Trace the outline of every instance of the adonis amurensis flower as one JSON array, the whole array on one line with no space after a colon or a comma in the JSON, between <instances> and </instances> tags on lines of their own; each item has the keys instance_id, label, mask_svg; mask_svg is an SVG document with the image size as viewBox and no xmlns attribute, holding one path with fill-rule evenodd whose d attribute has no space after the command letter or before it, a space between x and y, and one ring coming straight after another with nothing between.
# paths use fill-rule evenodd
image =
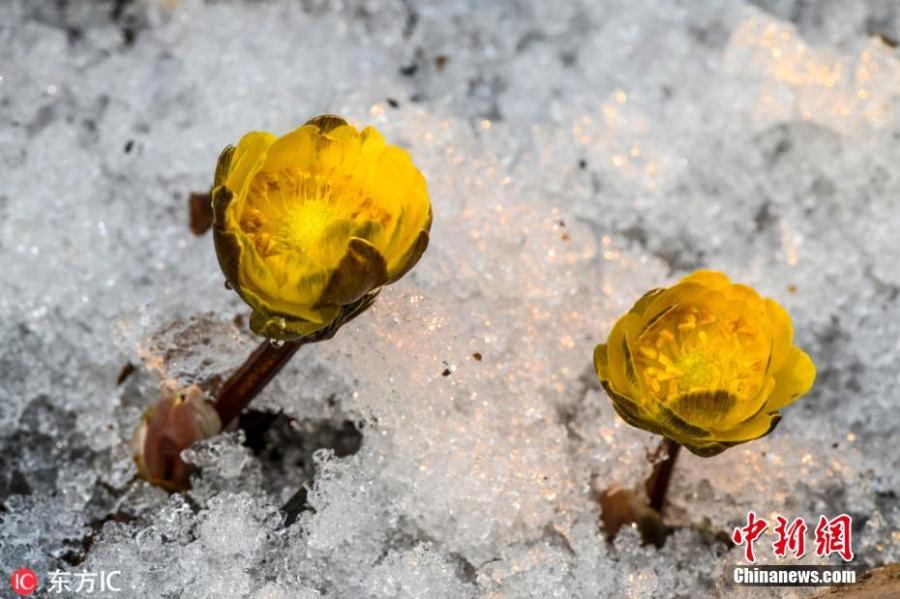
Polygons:
<instances>
[{"instance_id":1,"label":"adonis amurensis flower","mask_svg":"<svg viewBox=\"0 0 900 599\"><path fill-rule=\"evenodd\" d=\"M257 334L278 340L296 340L348 319L366 307L380 288L397 280L415 265L427 247L432 216L425 180L405 150L387 144L373 127L358 130L339 117L324 114L280 138L265 132L252 132L224 150L217 165L213 191L214 239L219 262L228 282L252 309L250 328Z\"/></svg>"},{"instance_id":2,"label":"adonis amurensis flower","mask_svg":"<svg viewBox=\"0 0 900 599\"><path fill-rule=\"evenodd\" d=\"M781 418L779 410L811 389L815 376L815 366L808 355L792 344L793 333L790 316L774 300L761 298L753 288L731 282L723 273L701 270L686 277L670 288L649 291L615 324L606 344L596 346L594 357L596 371L618 414L629 424L669 438L701 456L712 456L734 445L762 437L773 430Z\"/></svg>"}]
</instances>

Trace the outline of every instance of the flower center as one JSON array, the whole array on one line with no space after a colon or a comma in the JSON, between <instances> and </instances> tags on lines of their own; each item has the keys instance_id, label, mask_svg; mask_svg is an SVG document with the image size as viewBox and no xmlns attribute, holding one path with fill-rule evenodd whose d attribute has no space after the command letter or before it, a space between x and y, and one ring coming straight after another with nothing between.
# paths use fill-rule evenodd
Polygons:
<instances>
[{"instance_id":1,"label":"flower center","mask_svg":"<svg viewBox=\"0 0 900 599\"><path fill-rule=\"evenodd\" d=\"M767 336L743 316L736 313L713 314L704 306L682 306L670 310L644 330L636 341L634 359L638 377L649 392L669 404L683 394L725 392L739 400L752 398L759 392L763 382L770 349Z\"/></svg>"},{"instance_id":2,"label":"flower center","mask_svg":"<svg viewBox=\"0 0 900 599\"><path fill-rule=\"evenodd\" d=\"M352 235L370 240L385 229L391 219L390 214L376 205L351 178L310 174L297 169L287 168L274 173L260 171L251 182L239 222L240 228L252 241L259 256L264 259L279 258L310 261L326 267L341 258Z\"/></svg>"},{"instance_id":3,"label":"flower center","mask_svg":"<svg viewBox=\"0 0 900 599\"><path fill-rule=\"evenodd\" d=\"M320 198L316 198L305 201L299 202L289 210L290 216L281 232L286 244L296 248L302 248L307 247L316 242L328 225L334 220L335 212L328 202Z\"/></svg>"}]
</instances>

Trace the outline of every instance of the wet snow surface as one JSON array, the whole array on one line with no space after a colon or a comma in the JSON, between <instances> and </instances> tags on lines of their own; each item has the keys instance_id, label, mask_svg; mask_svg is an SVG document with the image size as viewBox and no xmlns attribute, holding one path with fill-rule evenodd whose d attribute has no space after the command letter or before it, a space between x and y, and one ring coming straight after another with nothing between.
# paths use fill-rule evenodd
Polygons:
<instances>
[{"instance_id":1,"label":"wet snow surface","mask_svg":"<svg viewBox=\"0 0 900 599\"><path fill-rule=\"evenodd\" d=\"M896 563L900 458L896 435L900 354L900 116L900 9L884 2L605 2L227 1L9 2L0 8L0 571L29 566L47 583L50 572L122 571L119 597L654 597L751 596L722 584L722 568L742 557L714 534L743 523L750 508L765 517L851 513L858 564ZM254 347L242 302L224 287L209 237L190 233L186 196L208 189L218 151L250 129L283 133L322 112L338 112L408 148L429 181L435 215L431 247L414 271L329 342L303 348L243 420L244 426L189 451L200 472L190 493L171 496L136 479L126 440L163 381L201 384L230 373ZM779 300L794 317L796 342L813 356L820 373L813 393L787 409L776 433L707 461L684 454L676 466L669 513L678 529L658 551L628 528L610 545L599 523L598 493L613 485L634 486L647 476L658 439L621 423L594 378L590 352L637 297L698 267L717 268ZM757 552L773 561L769 537Z\"/></svg>"}]
</instances>

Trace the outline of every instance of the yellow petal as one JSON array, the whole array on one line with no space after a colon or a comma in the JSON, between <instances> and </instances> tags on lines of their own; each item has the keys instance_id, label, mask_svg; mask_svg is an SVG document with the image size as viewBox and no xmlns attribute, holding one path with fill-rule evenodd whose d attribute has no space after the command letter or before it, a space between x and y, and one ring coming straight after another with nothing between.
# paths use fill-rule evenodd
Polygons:
<instances>
[{"instance_id":1,"label":"yellow petal","mask_svg":"<svg viewBox=\"0 0 900 599\"><path fill-rule=\"evenodd\" d=\"M703 440L707 440L711 438L711 432L704 427L688 421L683 418L660 401L653 399L652 407L647 410L654 414L654 421L663 431L666 436L683 444L693 441Z\"/></svg>"},{"instance_id":2,"label":"yellow petal","mask_svg":"<svg viewBox=\"0 0 900 599\"><path fill-rule=\"evenodd\" d=\"M686 276L679 281L679 283L685 283L690 282L697 283L712 289L720 289L731 285L731 280L723 273L711 270L700 270Z\"/></svg>"},{"instance_id":3,"label":"yellow petal","mask_svg":"<svg viewBox=\"0 0 900 599\"><path fill-rule=\"evenodd\" d=\"M349 124L346 120L339 116L331 114L323 114L309 120L303 125L311 125L317 128L321 133L326 134L340 128L349 126Z\"/></svg>"},{"instance_id":4,"label":"yellow petal","mask_svg":"<svg viewBox=\"0 0 900 599\"><path fill-rule=\"evenodd\" d=\"M330 307L317 312L315 320L308 320L269 315L258 311L253 311L250 320L250 328L255 334L277 340L288 340L301 338L327 326L339 315L340 309L336 307Z\"/></svg>"},{"instance_id":5,"label":"yellow petal","mask_svg":"<svg viewBox=\"0 0 900 599\"><path fill-rule=\"evenodd\" d=\"M300 256L291 256L290 259L284 260L281 264L281 270L287 271L284 284L272 290L275 300L272 305L274 309L290 314L296 314L304 317L305 311L318 301L333 272L333 267L325 268L312 263Z\"/></svg>"},{"instance_id":6,"label":"yellow petal","mask_svg":"<svg viewBox=\"0 0 900 599\"><path fill-rule=\"evenodd\" d=\"M313 165L318 162L318 154L322 152L324 144L333 145L341 142L331 141L323 135L315 125L304 125L274 141L271 145L261 169L267 172L275 172L281 169L295 168L304 173L313 173Z\"/></svg>"},{"instance_id":7,"label":"yellow petal","mask_svg":"<svg viewBox=\"0 0 900 599\"><path fill-rule=\"evenodd\" d=\"M682 393L668 403L668 408L678 415L681 419L690 424L706 430L719 427L725 422L740 420L740 414L744 412L743 407L736 397L723 390L715 391L701 391Z\"/></svg>"},{"instance_id":8,"label":"yellow petal","mask_svg":"<svg viewBox=\"0 0 900 599\"><path fill-rule=\"evenodd\" d=\"M240 288L242 298L257 312L264 318L275 316L321 324L326 324L334 316L329 310L312 308L309 302L305 303L289 302L277 297L271 297L248 286ZM328 280L323 275L322 279Z\"/></svg>"},{"instance_id":9,"label":"yellow petal","mask_svg":"<svg viewBox=\"0 0 900 599\"><path fill-rule=\"evenodd\" d=\"M656 419L651 416L643 407L629 398L615 391L612 387L608 380L600 383L610 398L614 408L617 413L624 421L632 426L657 434L663 434L662 430L657 424Z\"/></svg>"},{"instance_id":10,"label":"yellow petal","mask_svg":"<svg viewBox=\"0 0 900 599\"><path fill-rule=\"evenodd\" d=\"M425 230L420 230L419 234L407 252L395 259L392 263L388 265L389 283L393 283L404 275L417 263L424 253L427 248L429 241L429 233Z\"/></svg>"},{"instance_id":11,"label":"yellow petal","mask_svg":"<svg viewBox=\"0 0 900 599\"><path fill-rule=\"evenodd\" d=\"M786 359L779 369L773 373L776 382L775 388L766 405L766 411L773 412L781 409L809 391L814 383L816 372L814 363L808 355L797 347L792 347Z\"/></svg>"},{"instance_id":12,"label":"yellow petal","mask_svg":"<svg viewBox=\"0 0 900 599\"><path fill-rule=\"evenodd\" d=\"M381 151L386 146L386 142L380 133L375 128L368 126L363 129L361 134L362 150L363 154L368 154L373 155Z\"/></svg>"},{"instance_id":13,"label":"yellow petal","mask_svg":"<svg viewBox=\"0 0 900 599\"><path fill-rule=\"evenodd\" d=\"M733 284L720 289L724 296L731 301L743 302L748 306L757 309L761 309L762 298L757 291L750 287L742 284Z\"/></svg>"},{"instance_id":14,"label":"yellow petal","mask_svg":"<svg viewBox=\"0 0 900 599\"><path fill-rule=\"evenodd\" d=\"M641 320L636 314L629 312L617 322L610 333L607 342L609 346L609 363L612 376L611 380L615 387L630 397L634 397L640 388L634 363L634 355L631 340L635 338L636 332Z\"/></svg>"},{"instance_id":15,"label":"yellow petal","mask_svg":"<svg viewBox=\"0 0 900 599\"><path fill-rule=\"evenodd\" d=\"M772 326L772 351L769 372L777 372L782 366L792 350L793 336L793 332L791 318L781 306L771 299L766 299L765 302L766 311Z\"/></svg>"},{"instance_id":16,"label":"yellow petal","mask_svg":"<svg viewBox=\"0 0 900 599\"><path fill-rule=\"evenodd\" d=\"M678 283L678 284L659 293L646 300L639 300L639 304L643 306L638 333L645 331L671 309L681 304L697 305L712 302L717 300L721 301L722 297L718 291L710 289L699 283L694 282Z\"/></svg>"},{"instance_id":17,"label":"yellow petal","mask_svg":"<svg viewBox=\"0 0 900 599\"><path fill-rule=\"evenodd\" d=\"M601 381L610 379L609 373L608 356L608 348L606 344L599 344L595 347L593 355L595 370L598 376Z\"/></svg>"},{"instance_id":18,"label":"yellow petal","mask_svg":"<svg viewBox=\"0 0 900 599\"><path fill-rule=\"evenodd\" d=\"M213 188L221 186L224 184L228 176L230 170L232 158L235 152L235 148L233 145L229 145L221 152L217 162L214 177Z\"/></svg>"},{"instance_id":19,"label":"yellow petal","mask_svg":"<svg viewBox=\"0 0 900 599\"><path fill-rule=\"evenodd\" d=\"M723 431L715 431L713 434L713 440L720 442L725 442L740 443L756 439L764 436L773 431L781 418L780 414L776 413L761 413L747 422L739 425L729 430Z\"/></svg>"},{"instance_id":20,"label":"yellow petal","mask_svg":"<svg viewBox=\"0 0 900 599\"><path fill-rule=\"evenodd\" d=\"M225 184L230 189L237 195L242 195L243 191L254 173L260 167L268 149L277 139L273 134L266 132L251 132L242 137L230 158L230 164Z\"/></svg>"},{"instance_id":21,"label":"yellow petal","mask_svg":"<svg viewBox=\"0 0 900 599\"><path fill-rule=\"evenodd\" d=\"M665 288L657 288L649 291L642 296L633 306L630 311L642 316L648 307L650 306L654 299L666 290Z\"/></svg>"},{"instance_id":22,"label":"yellow petal","mask_svg":"<svg viewBox=\"0 0 900 599\"><path fill-rule=\"evenodd\" d=\"M389 213L394 215L382 243L375 242L376 247L381 251L390 264L394 264L399 257L405 254L415 242L421 230L429 231L432 217L426 182L406 151L393 146L384 146L371 160L366 183L374 200Z\"/></svg>"},{"instance_id":23,"label":"yellow petal","mask_svg":"<svg viewBox=\"0 0 900 599\"><path fill-rule=\"evenodd\" d=\"M712 457L737 444L733 443L712 441L698 441L694 440L680 441L673 439L674 440L696 455L705 458Z\"/></svg>"},{"instance_id":24,"label":"yellow petal","mask_svg":"<svg viewBox=\"0 0 900 599\"><path fill-rule=\"evenodd\" d=\"M640 324L640 319L636 314L629 312L616 322L607 340L608 378L614 389L620 394L633 397L638 385L631 348L628 341L626 333L635 329Z\"/></svg>"}]
</instances>

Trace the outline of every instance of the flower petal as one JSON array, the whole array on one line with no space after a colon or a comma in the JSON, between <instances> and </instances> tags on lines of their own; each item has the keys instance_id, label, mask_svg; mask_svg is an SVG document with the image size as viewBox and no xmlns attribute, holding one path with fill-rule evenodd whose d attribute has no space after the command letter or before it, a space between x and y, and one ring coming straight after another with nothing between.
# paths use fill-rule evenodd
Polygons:
<instances>
[{"instance_id":1,"label":"flower petal","mask_svg":"<svg viewBox=\"0 0 900 599\"><path fill-rule=\"evenodd\" d=\"M387 283L392 283L396 281L406 274L420 259L427 248L429 241L429 233L425 230L420 230L419 234L407 252L392 263L388 265L389 278Z\"/></svg>"},{"instance_id":2,"label":"flower petal","mask_svg":"<svg viewBox=\"0 0 900 599\"><path fill-rule=\"evenodd\" d=\"M642 323L640 327L641 332L645 331L669 311L681 304L697 304L714 301L721 301L722 297L718 291L710 289L699 283L693 282L688 282L666 289L643 302L639 301L644 306L641 316Z\"/></svg>"},{"instance_id":3,"label":"flower petal","mask_svg":"<svg viewBox=\"0 0 900 599\"><path fill-rule=\"evenodd\" d=\"M729 430L725 431L716 431L713 435L714 440L720 442L729 442L740 443L756 439L767 435L774 430L781 418L781 415L777 413L760 413L756 417Z\"/></svg>"},{"instance_id":4,"label":"flower petal","mask_svg":"<svg viewBox=\"0 0 900 599\"><path fill-rule=\"evenodd\" d=\"M339 315L340 307L329 307L319 311L315 320L309 320L268 314L255 310L251 313L250 322L250 329L257 335L277 340L289 340L301 338L330 324Z\"/></svg>"},{"instance_id":5,"label":"flower petal","mask_svg":"<svg viewBox=\"0 0 900 599\"><path fill-rule=\"evenodd\" d=\"M615 391L608 381L602 381L601 384L608 395L615 410L620 417L627 423L632 426L657 434L663 434L662 430L655 422L654 418L642 407L627 397Z\"/></svg>"},{"instance_id":6,"label":"flower petal","mask_svg":"<svg viewBox=\"0 0 900 599\"><path fill-rule=\"evenodd\" d=\"M388 278L387 266L384 259L375 247L367 241L359 238L352 238L349 243L347 252L334 271L316 306L343 305L352 303L386 282Z\"/></svg>"},{"instance_id":7,"label":"flower petal","mask_svg":"<svg viewBox=\"0 0 900 599\"><path fill-rule=\"evenodd\" d=\"M646 310L657 296L666 290L665 288L657 288L649 291L642 296L632 307L630 311L642 316Z\"/></svg>"},{"instance_id":8,"label":"flower petal","mask_svg":"<svg viewBox=\"0 0 900 599\"><path fill-rule=\"evenodd\" d=\"M757 307L762 308L763 299L756 290L746 285L740 284L733 284L720 289L720 290L727 299L737 302L743 302L749 307Z\"/></svg>"},{"instance_id":9,"label":"flower petal","mask_svg":"<svg viewBox=\"0 0 900 599\"><path fill-rule=\"evenodd\" d=\"M691 440L679 442L687 449L699 457L707 458L715 456L729 448L739 444L714 441L702 442Z\"/></svg>"},{"instance_id":10,"label":"flower petal","mask_svg":"<svg viewBox=\"0 0 900 599\"><path fill-rule=\"evenodd\" d=\"M386 258L392 264L411 247L421 230L430 231L432 216L426 181L406 151L394 146L386 146L379 150L371 159L367 159L365 185L378 205L392 215L391 226L385 230L386 235L381 242L376 245Z\"/></svg>"},{"instance_id":11,"label":"flower petal","mask_svg":"<svg viewBox=\"0 0 900 599\"><path fill-rule=\"evenodd\" d=\"M215 187L212 193L212 205L214 217L213 228L213 239L218 261L227 281L233 288L238 289L240 282L239 271L242 248L232 228L227 227L228 212L227 208L233 199L233 192L224 186Z\"/></svg>"},{"instance_id":12,"label":"flower petal","mask_svg":"<svg viewBox=\"0 0 900 599\"><path fill-rule=\"evenodd\" d=\"M595 370L600 381L609 381L608 350L607 344L599 344L595 346L593 357Z\"/></svg>"},{"instance_id":13,"label":"flower petal","mask_svg":"<svg viewBox=\"0 0 900 599\"><path fill-rule=\"evenodd\" d=\"M363 154L375 154L383 149L387 145L382 135L374 127L368 126L362 130L361 134L362 150Z\"/></svg>"},{"instance_id":14,"label":"flower petal","mask_svg":"<svg viewBox=\"0 0 900 599\"><path fill-rule=\"evenodd\" d=\"M626 334L629 330L633 330L639 325L640 319L636 314L629 312L616 322L607 340L608 374L613 387L621 393L630 396L634 395L638 387L638 383L631 350Z\"/></svg>"},{"instance_id":15,"label":"flower petal","mask_svg":"<svg viewBox=\"0 0 900 599\"><path fill-rule=\"evenodd\" d=\"M303 125L311 125L317 128L323 134L328 133L340 127L349 126L349 124L346 120L339 116L331 114L323 114L309 120Z\"/></svg>"},{"instance_id":16,"label":"flower petal","mask_svg":"<svg viewBox=\"0 0 900 599\"><path fill-rule=\"evenodd\" d=\"M773 374L775 381L775 388L766 405L766 410L772 412L779 410L792 402L809 391L814 384L816 373L815 366L810 356L796 347L792 347L787 357L780 368Z\"/></svg>"},{"instance_id":17,"label":"flower petal","mask_svg":"<svg viewBox=\"0 0 900 599\"><path fill-rule=\"evenodd\" d=\"M262 317L279 317L285 320L294 320L307 321L319 324L327 324L333 316L331 312L321 309L312 308L308 303L294 303L275 298L259 295L248 287L243 287L240 291L240 295L244 300L255 312L259 312Z\"/></svg>"},{"instance_id":18,"label":"flower petal","mask_svg":"<svg viewBox=\"0 0 900 599\"><path fill-rule=\"evenodd\" d=\"M304 173L313 173L316 165L316 171L323 171L325 167L317 155L324 150L323 145L332 145L343 142L333 141L322 135L316 125L304 125L275 140L271 145L266 155L265 161L262 166L262 170L270 173L289 168L295 168ZM333 168L333 161L329 161L328 168Z\"/></svg>"},{"instance_id":19,"label":"flower petal","mask_svg":"<svg viewBox=\"0 0 900 599\"><path fill-rule=\"evenodd\" d=\"M232 159L235 152L235 148L233 145L229 145L221 152L217 162L214 178L213 188L218 187L224 184L227 178L230 168Z\"/></svg>"},{"instance_id":20,"label":"flower petal","mask_svg":"<svg viewBox=\"0 0 900 599\"><path fill-rule=\"evenodd\" d=\"M773 340L771 358L769 368L769 372L775 372L780 369L791 352L793 340L793 330L790 316L787 313L779 304L772 300L767 298L765 302L766 311L772 326L772 338Z\"/></svg>"},{"instance_id":21,"label":"flower petal","mask_svg":"<svg viewBox=\"0 0 900 599\"><path fill-rule=\"evenodd\" d=\"M699 391L683 393L676 397L668 404L668 408L686 422L690 424L706 430L718 427L725 421L734 420L736 414L744 413L743 406L739 405L738 398L724 390L717 390L713 391Z\"/></svg>"},{"instance_id":22,"label":"flower petal","mask_svg":"<svg viewBox=\"0 0 900 599\"><path fill-rule=\"evenodd\" d=\"M679 283L691 282L700 284L711 289L720 289L728 286L732 284L731 280L723 273L711 270L700 270L686 276L679 281Z\"/></svg>"},{"instance_id":23,"label":"flower petal","mask_svg":"<svg viewBox=\"0 0 900 599\"><path fill-rule=\"evenodd\" d=\"M649 408L655 415L655 419L663 430L665 434L674 440L681 442L685 439L700 439L709 438L711 434L706 428L686 420L663 403L654 398L650 400L653 406Z\"/></svg>"},{"instance_id":24,"label":"flower petal","mask_svg":"<svg viewBox=\"0 0 900 599\"><path fill-rule=\"evenodd\" d=\"M241 196L246 186L254 173L262 164L268 149L277 139L273 134L266 132L251 132L242 137L230 158L228 174L224 184L237 195Z\"/></svg>"}]
</instances>

